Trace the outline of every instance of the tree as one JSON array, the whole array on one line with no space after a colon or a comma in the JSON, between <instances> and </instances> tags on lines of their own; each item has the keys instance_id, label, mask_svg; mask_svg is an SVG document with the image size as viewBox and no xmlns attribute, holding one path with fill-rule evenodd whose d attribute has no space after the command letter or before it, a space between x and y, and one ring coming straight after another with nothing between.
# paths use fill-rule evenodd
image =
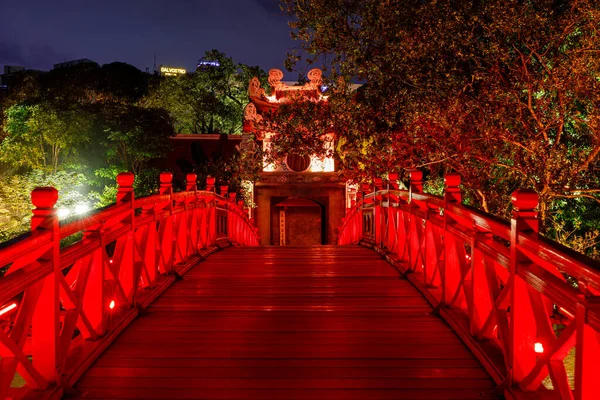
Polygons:
<instances>
[{"instance_id":1,"label":"tree","mask_svg":"<svg viewBox=\"0 0 600 400\"><path fill-rule=\"evenodd\" d=\"M590 0L557 1L543 0L527 1L446 2L351 0L283 0L283 9L295 18L291 24L293 37L299 40L310 61L326 53L331 62L327 67L332 84L340 77L359 79L364 84L355 94L340 90L330 98L331 122L335 123L339 152L345 164L354 166L352 173L367 177L395 165L402 169L426 167L433 176L448 170L462 173L465 190L475 205L495 214L505 215L509 208L508 195L517 187L533 188L540 196L541 227L551 233L554 219L562 207L575 207L584 214L598 208L600 188L598 176L600 145L599 117L600 91L600 60L597 55L600 44L597 28L600 22L600 4ZM299 59L298 53L289 55L288 67Z\"/></svg>"},{"instance_id":2,"label":"tree","mask_svg":"<svg viewBox=\"0 0 600 400\"><path fill-rule=\"evenodd\" d=\"M158 109L148 109L127 105L121 106L104 107L104 130L106 134L103 144L105 148L108 162L117 165L122 169L132 172L137 176L141 176L145 168L151 160L164 157L170 149L170 139L174 134L171 120L166 111Z\"/></svg>"},{"instance_id":3,"label":"tree","mask_svg":"<svg viewBox=\"0 0 600 400\"><path fill-rule=\"evenodd\" d=\"M148 107L162 108L168 111L174 121L176 131L180 133L211 133L215 132L232 133L241 133L243 109L248 102L247 87L249 80L254 76L260 76L266 81L266 74L259 68L237 63L223 53L216 50L206 51L205 59L218 62L219 66L207 66L195 72L176 77L162 77L151 84L150 92L146 98L142 100L142 104Z\"/></svg>"},{"instance_id":4,"label":"tree","mask_svg":"<svg viewBox=\"0 0 600 400\"><path fill-rule=\"evenodd\" d=\"M150 166L151 159L166 157L170 144L169 138L174 134L172 121L165 110L139 106L139 101L147 92L148 75L129 65L122 63L112 63L101 67L96 64L82 64L71 68L57 69L44 74L24 74L12 85L2 104L2 135L0 145L0 180L12 191L0 194L1 205L0 218L5 229L2 237L14 236L25 229L30 215L29 200L24 198L20 187L31 189L31 184L54 183L68 191L76 185L62 185L71 176L80 176L85 185L79 185L80 195L89 201L89 195L96 199L98 206L114 202L116 173L129 170L136 174L136 193L141 196L151 193L156 187L158 171ZM21 200L13 201L12 194Z\"/></svg>"},{"instance_id":5,"label":"tree","mask_svg":"<svg viewBox=\"0 0 600 400\"><path fill-rule=\"evenodd\" d=\"M87 135L92 123L88 115L79 107L74 106L67 109L58 109L47 103L33 105L26 105L22 104L11 106L6 113L6 122L4 128L5 136L0 144L0 161L19 167L27 167L53 173L57 172L60 164L68 164L76 159L78 146L90 139Z\"/></svg>"}]
</instances>

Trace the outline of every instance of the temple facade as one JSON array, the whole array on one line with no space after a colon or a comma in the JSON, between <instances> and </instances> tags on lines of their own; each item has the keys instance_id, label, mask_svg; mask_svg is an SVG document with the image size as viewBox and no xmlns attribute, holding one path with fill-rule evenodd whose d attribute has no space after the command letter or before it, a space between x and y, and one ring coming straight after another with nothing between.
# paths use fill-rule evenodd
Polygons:
<instances>
[{"instance_id":1,"label":"temple facade","mask_svg":"<svg viewBox=\"0 0 600 400\"><path fill-rule=\"evenodd\" d=\"M349 202L346 182L337 177L335 160L329 156L323 158L303 156L293 152L272 163L264 161L260 179L254 183L253 200L256 205L253 216L258 227L262 245L297 246L335 244L336 233L335 229L339 226ZM244 133L254 135L256 144L268 152L270 147L270 137L274 134L263 122L263 114L275 110L280 104L294 100L300 96L310 101L327 101L327 97L321 91L322 80L320 69L313 69L308 74L309 82L303 85L294 85L282 82L283 72L273 68L269 72L270 96L261 87L259 79L255 77L249 82L249 103L245 108L244 123ZM333 135L323 138L323 146L333 146Z\"/></svg>"}]
</instances>

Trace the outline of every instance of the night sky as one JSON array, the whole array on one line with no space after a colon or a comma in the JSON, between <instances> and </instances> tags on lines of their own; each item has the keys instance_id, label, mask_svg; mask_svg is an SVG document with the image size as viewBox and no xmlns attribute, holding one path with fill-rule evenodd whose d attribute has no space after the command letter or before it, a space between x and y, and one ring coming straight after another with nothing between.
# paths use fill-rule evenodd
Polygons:
<instances>
[{"instance_id":1,"label":"night sky","mask_svg":"<svg viewBox=\"0 0 600 400\"><path fill-rule=\"evenodd\" d=\"M82 58L88 58L102 64L117 61L127 62L143 70L153 68L155 51L158 65L168 65L193 70L198 60L206 50L215 49L224 52L236 61L251 65L260 65L263 69L278 68L282 70L286 52L297 45L289 36L287 17L281 16L277 0L106 0L99 1L74 0L0 0L0 65L22 65L29 69L50 70L55 63Z\"/></svg>"}]
</instances>

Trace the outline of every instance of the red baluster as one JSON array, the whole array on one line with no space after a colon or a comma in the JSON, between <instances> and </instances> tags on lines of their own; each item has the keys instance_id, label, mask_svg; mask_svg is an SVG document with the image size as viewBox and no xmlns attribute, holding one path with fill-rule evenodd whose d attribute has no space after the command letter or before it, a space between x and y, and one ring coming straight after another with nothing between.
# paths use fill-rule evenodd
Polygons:
<instances>
[{"instance_id":1,"label":"red baluster","mask_svg":"<svg viewBox=\"0 0 600 400\"><path fill-rule=\"evenodd\" d=\"M423 172L418 170L413 170L411 171L410 172L410 194L415 193L423 193ZM412 197L411 200L412 202Z\"/></svg>"},{"instance_id":2,"label":"red baluster","mask_svg":"<svg viewBox=\"0 0 600 400\"><path fill-rule=\"evenodd\" d=\"M224 185L220 186L220 195L223 197L227 198L228 191L228 187L227 185Z\"/></svg>"},{"instance_id":3,"label":"red baluster","mask_svg":"<svg viewBox=\"0 0 600 400\"><path fill-rule=\"evenodd\" d=\"M135 270L135 255L134 251L135 241L134 200L134 191L133 187L134 181L134 174L129 172L122 172L117 177L117 181L118 187L116 199L118 203L128 203L130 211L129 215L122 222L129 224L131 229L127 234L118 239L113 259L113 266L118 272L119 280L121 285L130 304L134 304L133 303L138 283L138 271Z\"/></svg>"},{"instance_id":4,"label":"red baluster","mask_svg":"<svg viewBox=\"0 0 600 400\"><path fill-rule=\"evenodd\" d=\"M188 173L186 176L186 191L193 191L194 195L186 197L186 229L189 245L186 255L196 254L199 248L200 239L199 230L200 214L198 206L199 201L195 192L197 191L197 175L194 173Z\"/></svg>"},{"instance_id":5,"label":"red baluster","mask_svg":"<svg viewBox=\"0 0 600 400\"><path fill-rule=\"evenodd\" d=\"M208 176L206 179L206 191L213 191L215 186L215 178L211 176Z\"/></svg>"},{"instance_id":6,"label":"red baluster","mask_svg":"<svg viewBox=\"0 0 600 400\"><path fill-rule=\"evenodd\" d=\"M391 189L396 190L399 188L398 182L398 173L394 172L390 172L388 175L388 179Z\"/></svg>"},{"instance_id":7,"label":"red baluster","mask_svg":"<svg viewBox=\"0 0 600 400\"><path fill-rule=\"evenodd\" d=\"M444 260L442 278L442 301L445 305L450 306L457 293L461 279L461 272L460 263L465 261L458 258L464 251L464 245L448 232L448 226L452 224L452 219L447 209L453 204L461 205L461 194L460 189L461 175L454 173L447 173L444 178L445 184L444 201L445 207L444 218ZM457 246L462 246L463 251L459 248Z\"/></svg>"},{"instance_id":8,"label":"red baluster","mask_svg":"<svg viewBox=\"0 0 600 400\"><path fill-rule=\"evenodd\" d=\"M194 173L189 173L187 174L186 175L186 191L196 191L197 189L197 175Z\"/></svg>"},{"instance_id":9,"label":"red baluster","mask_svg":"<svg viewBox=\"0 0 600 400\"><path fill-rule=\"evenodd\" d=\"M536 364L535 344L537 340L536 321L530 299L528 284L518 276L519 269L526 268L528 259L518 250L518 240L521 233L538 233L539 225L535 209L538 204L538 194L532 191L518 190L512 194L513 211L511 220L510 277L509 283L511 287L510 294L510 351L508 363L512 373L513 383L518 383L525 378Z\"/></svg>"},{"instance_id":10,"label":"red baluster","mask_svg":"<svg viewBox=\"0 0 600 400\"><path fill-rule=\"evenodd\" d=\"M35 297L39 292L32 321L32 333L31 352L34 366L47 381L54 383L57 379L57 371L59 356L60 312L59 285L59 278L62 274L60 266L60 243L58 218L54 207L58 199L58 191L52 187L35 188L31 195L31 200L35 208L31 221L32 237L50 232L51 236L51 243L45 256L51 260L53 268L52 273L46 277L37 285L26 290L24 300L20 307L25 307L25 301L29 301L28 296ZM17 337L18 332L11 332L11 336Z\"/></svg>"},{"instance_id":11,"label":"red baluster","mask_svg":"<svg viewBox=\"0 0 600 400\"><path fill-rule=\"evenodd\" d=\"M163 219L159 226L159 242L161 246L162 258L164 260L164 264L161 269L160 273L171 273L175 262L176 246L175 247L176 234L173 217L172 184L172 174L168 172L161 172L159 178L159 194L169 196L165 207L165 203L161 203L158 207L157 212L161 212L166 209L169 211L170 217Z\"/></svg>"}]
</instances>

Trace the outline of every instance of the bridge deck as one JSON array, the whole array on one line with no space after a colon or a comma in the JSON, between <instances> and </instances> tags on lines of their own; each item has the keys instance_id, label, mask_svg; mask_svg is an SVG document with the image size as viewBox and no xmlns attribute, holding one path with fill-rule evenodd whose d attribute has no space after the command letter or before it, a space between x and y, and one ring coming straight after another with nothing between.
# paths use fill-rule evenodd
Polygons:
<instances>
[{"instance_id":1,"label":"bridge deck","mask_svg":"<svg viewBox=\"0 0 600 400\"><path fill-rule=\"evenodd\" d=\"M431 314L432 308L406 280L399 280L397 272L374 252L359 247L266 248L228 248L197 265L152 305L148 313L134 322L92 367L76 386L82 399L162 398L291 400L298 399L467 399L484 398L494 384L473 356L444 322Z\"/></svg>"}]
</instances>

